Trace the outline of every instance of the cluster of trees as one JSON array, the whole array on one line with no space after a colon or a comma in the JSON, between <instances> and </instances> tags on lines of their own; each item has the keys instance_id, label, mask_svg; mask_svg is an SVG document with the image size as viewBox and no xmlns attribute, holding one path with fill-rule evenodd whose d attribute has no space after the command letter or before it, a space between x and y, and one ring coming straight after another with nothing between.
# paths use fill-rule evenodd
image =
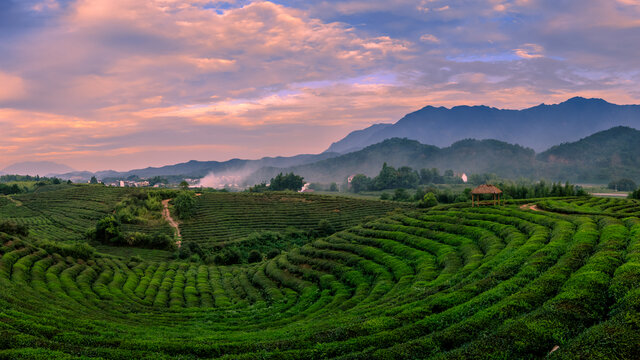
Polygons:
<instances>
[{"instance_id":1,"label":"cluster of trees","mask_svg":"<svg viewBox=\"0 0 640 360\"><path fill-rule=\"evenodd\" d=\"M26 192L26 189L21 187L16 184L9 185L0 183L0 194L5 195L18 194L24 192Z\"/></svg>"},{"instance_id":2,"label":"cluster of trees","mask_svg":"<svg viewBox=\"0 0 640 360\"><path fill-rule=\"evenodd\" d=\"M503 191L502 199L524 199L535 198L558 197L588 196L582 187L568 183L549 183L542 181L535 183L515 183L502 181L494 184ZM395 190L394 194L383 193L380 198L383 200L388 200L412 202L417 202L420 207L428 207L433 206L439 203L451 203L471 201L471 188L467 188L460 192L455 192L449 189L439 189L434 186L418 187L413 196L405 189L400 188Z\"/></svg>"},{"instance_id":3,"label":"cluster of trees","mask_svg":"<svg viewBox=\"0 0 640 360\"><path fill-rule=\"evenodd\" d=\"M162 233L123 232L121 226L122 224L113 214L98 221L95 228L90 230L87 235L89 240L98 242L103 244L115 246L131 246L156 249L171 250L175 247L175 243L172 237Z\"/></svg>"},{"instance_id":4,"label":"cluster of trees","mask_svg":"<svg viewBox=\"0 0 640 360\"><path fill-rule=\"evenodd\" d=\"M284 251L294 246L301 246L317 238L331 235L337 231L328 220L321 220L313 230L302 230L294 228L288 228L282 232L268 231L255 232L249 235L243 241L230 244L203 245L193 242L183 242L181 247L174 254L174 258L187 259L197 262L202 261L208 264L229 265L259 262L265 259L272 259Z\"/></svg>"},{"instance_id":5,"label":"cluster of trees","mask_svg":"<svg viewBox=\"0 0 640 360\"><path fill-rule=\"evenodd\" d=\"M195 209L196 201L194 192L188 191L181 191L177 197L173 201L174 209L179 218L184 220L192 217L194 213Z\"/></svg>"},{"instance_id":6,"label":"cluster of trees","mask_svg":"<svg viewBox=\"0 0 640 360\"><path fill-rule=\"evenodd\" d=\"M525 183L516 184L508 182L500 182L495 185L503 191L503 199L524 199L533 198L556 197L563 197L584 196L588 195L584 189L580 186L571 184L567 181L564 185L559 182L548 183L543 180L533 184L523 184Z\"/></svg>"},{"instance_id":7,"label":"cluster of trees","mask_svg":"<svg viewBox=\"0 0 640 360\"><path fill-rule=\"evenodd\" d=\"M7 183L11 182L34 183L35 188L47 185L56 185L64 183L71 184L71 180L65 181L55 177L50 178L46 177L23 175L4 175L0 177L0 195L9 195L29 192L30 188L25 186L21 186L15 183L10 185Z\"/></svg>"},{"instance_id":8,"label":"cluster of trees","mask_svg":"<svg viewBox=\"0 0 640 360\"><path fill-rule=\"evenodd\" d=\"M151 221L160 221L162 217L161 212L163 208L161 199L171 197L175 192L166 190L149 192L144 190L133 192L116 205L114 213L98 221L95 228L91 229L88 233L88 239L104 244L118 246L131 246L147 248L173 250L175 246L175 239L167 234L160 232L127 232L123 230L122 224L134 224L143 225L147 224Z\"/></svg>"},{"instance_id":9,"label":"cluster of trees","mask_svg":"<svg viewBox=\"0 0 640 360\"><path fill-rule=\"evenodd\" d=\"M358 174L353 177L350 183L350 188L352 192L372 191L390 189L416 189L419 185L432 184L458 184L463 183L462 179L456 176L452 170L445 171L444 175L440 175L439 170L435 168L417 171L408 166L404 166L397 169L384 163L382 168L378 175L373 178L368 177L362 174Z\"/></svg>"},{"instance_id":10,"label":"cluster of trees","mask_svg":"<svg viewBox=\"0 0 640 360\"><path fill-rule=\"evenodd\" d=\"M304 178L291 172L286 174L280 173L275 177L270 180L270 184L262 183L254 186L249 189L250 192L280 191L290 190L295 191L299 191L304 185Z\"/></svg>"},{"instance_id":11,"label":"cluster of trees","mask_svg":"<svg viewBox=\"0 0 640 360\"><path fill-rule=\"evenodd\" d=\"M323 191L338 192L339 190L339 186L334 182L333 182L329 184L328 185L319 183L311 183L308 188L314 190L319 191Z\"/></svg>"},{"instance_id":12,"label":"cluster of trees","mask_svg":"<svg viewBox=\"0 0 640 360\"><path fill-rule=\"evenodd\" d=\"M11 235L25 236L26 237L29 233L29 229L27 225L21 224L16 223L15 221L8 220L6 221L0 221L0 233L5 233Z\"/></svg>"},{"instance_id":13,"label":"cluster of trees","mask_svg":"<svg viewBox=\"0 0 640 360\"><path fill-rule=\"evenodd\" d=\"M612 181L608 184L608 188L613 190L620 191L633 191L638 187L637 185L633 180L624 178Z\"/></svg>"},{"instance_id":14,"label":"cluster of trees","mask_svg":"<svg viewBox=\"0 0 640 360\"><path fill-rule=\"evenodd\" d=\"M637 189L631 193L630 193L628 197L631 199L635 199L640 200L640 188Z\"/></svg>"}]
</instances>

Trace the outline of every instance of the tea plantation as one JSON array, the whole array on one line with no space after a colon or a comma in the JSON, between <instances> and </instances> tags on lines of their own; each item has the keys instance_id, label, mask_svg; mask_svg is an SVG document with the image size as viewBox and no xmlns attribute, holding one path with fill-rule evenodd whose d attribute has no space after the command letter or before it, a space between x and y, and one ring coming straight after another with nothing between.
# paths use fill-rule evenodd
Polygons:
<instances>
[{"instance_id":1,"label":"tea plantation","mask_svg":"<svg viewBox=\"0 0 640 360\"><path fill-rule=\"evenodd\" d=\"M396 203L293 194L203 194L197 201L194 217L180 225L185 241L217 244L238 241L255 230L313 229L321 219L329 219L337 232L288 249L272 259L230 266L181 261L150 261L140 257L126 258L100 254L78 241L65 241L66 235L84 231L112 209L125 190L91 187L73 187L50 192L69 191L63 200L46 192L0 199L0 219L7 218L30 225L30 235L0 231L0 359L188 359L211 358L234 359L544 359L638 359L640 330L640 202L631 200L587 198L531 200L499 207L470 208L466 202L423 210L398 207Z\"/></svg>"}]
</instances>

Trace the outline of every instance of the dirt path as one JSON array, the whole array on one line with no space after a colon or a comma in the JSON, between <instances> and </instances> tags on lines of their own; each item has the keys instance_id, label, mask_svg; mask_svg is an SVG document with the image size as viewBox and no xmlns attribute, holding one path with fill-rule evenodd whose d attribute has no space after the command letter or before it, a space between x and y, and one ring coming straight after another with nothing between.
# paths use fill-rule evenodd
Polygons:
<instances>
[{"instance_id":1,"label":"dirt path","mask_svg":"<svg viewBox=\"0 0 640 360\"><path fill-rule=\"evenodd\" d=\"M1 196L6 198L13 203L18 207L23 205L23 203L15 199L10 196L6 195L3 195Z\"/></svg>"},{"instance_id":2,"label":"dirt path","mask_svg":"<svg viewBox=\"0 0 640 360\"><path fill-rule=\"evenodd\" d=\"M590 195L598 197L615 197L626 198L628 195L628 193L593 193Z\"/></svg>"},{"instance_id":3,"label":"dirt path","mask_svg":"<svg viewBox=\"0 0 640 360\"><path fill-rule=\"evenodd\" d=\"M164 219L175 229L176 229L178 239L177 243L178 247L181 247L182 238L180 232L179 225L171 216L168 206L171 199L167 199L162 201L163 206L163 210L162 214Z\"/></svg>"},{"instance_id":4,"label":"dirt path","mask_svg":"<svg viewBox=\"0 0 640 360\"><path fill-rule=\"evenodd\" d=\"M520 209L526 210L527 209L535 211L542 211L542 210L538 208L536 204L524 204L520 206Z\"/></svg>"}]
</instances>

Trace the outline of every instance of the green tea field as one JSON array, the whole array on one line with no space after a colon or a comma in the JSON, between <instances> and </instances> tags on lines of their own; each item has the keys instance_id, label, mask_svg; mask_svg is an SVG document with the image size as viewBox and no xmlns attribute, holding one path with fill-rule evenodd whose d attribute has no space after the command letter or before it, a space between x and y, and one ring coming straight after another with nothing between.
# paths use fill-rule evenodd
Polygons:
<instances>
[{"instance_id":1,"label":"green tea field","mask_svg":"<svg viewBox=\"0 0 640 360\"><path fill-rule=\"evenodd\" d=\"M124 194L122 190L96 187L73 187L0 199L0 219L29 225L29 235L0 230L0 359L328 359L637 359L640 340L640 202L634 200L587 198L529 200L498 207L472 208L465 202L422 210L389 202L301 194L240 194L206 193L197 198L194 217L180 225L184 241L217 245L247 240L246 236L256 231L312 230L325 218L336 231L328 236L319 236L300 246L291 246L273 258L227 266L196 261L106 255L82 244L80 235L110 212Z\"/></svg>"}]
</instances>

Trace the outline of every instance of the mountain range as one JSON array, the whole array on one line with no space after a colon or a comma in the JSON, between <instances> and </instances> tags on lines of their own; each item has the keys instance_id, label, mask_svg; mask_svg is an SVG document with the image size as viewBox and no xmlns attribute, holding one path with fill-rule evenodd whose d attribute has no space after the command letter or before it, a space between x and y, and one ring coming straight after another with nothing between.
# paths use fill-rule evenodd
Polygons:
<instances>
[{"instance_id":1,"label":"mountain range","mask_svg":"<svg viewBox=\"0 0 640 360\"><path fill-rule=\"evenodd\" d=\"M458 106L450 108L427 106L417 111L408 114L394 124L377 124L364 129L355 131L330 146L326 152L333 153L346 153L356 151L390 138L406 138L441 147L447 147L459 140L467 138L482 139L494 139L516 144L539 151L545 150L552 146L565 142L574 141L597 132L617 126L627 126L640 128L640 105L618 105L609 103L602 99L588 99L580 97L575 97L559 104L549 105L544 104L521 110L511 110L482 106Z\"/></svg>"},{"instance_id":2,"label":"mountain range","mask_svg":"<svg viewBox=\"0 0 640 360\"><path fill-rule=\"evenodd\" d=\"M251 177L251 182L266 181L278 173L290 171L303 176L310 181L320 182L341 181L349 175L360 173L370 176L377 175L384 162L393 167L409 166L415 169L428 168L437 168L442 171L450 169L460 173L494 173L501 177L515 179L520 177L584 183L606 183L613 179L630 178L636 181L640 180L640 131L627 127L615 127L594 134L574 142L563 143L538 154L532 149L496 140L480 140L468 139L459 141L445 148L422 144L415 140L394 138L388 139L360 150L310 164L300 165L285 169L263 168Z\"/></svg>"},{"instance_id":3,"label":"mountain range","mask_svg":"<svg viewBox=\"0 0 640 360\"><path fill-rule=\"evenodd\" d=\"M58 163L47 161L28 161L13 164L1 170L0 169L0 174L15 174L36 176L34 175L46 176L70 172L74 171L71 167Z\"/></svg>"},{"instance_id":4,"label":"mountain range","mask_svg":"<svg viewBox=\"0 0 640 360\"><path fill-rule=\"evenodd\" d=\"M334 144L321 154L306 154L289 157L267 157L256 160L233 159L226 161L193 161L160 167L152 167L121 172L109 170L96 172L74 171L63 165L47 162L29 162L17 164L2 170L6 173L53 175L79 182L87 181L92 175L107 182L117 179L163 177L179 181L183 178L199 179L208 176L227 178L236 177L233 181L245 185L268 181L279 172L295 172L314 182L341 182L349 175L361 173L371 176L376 175L384 162L394 167L409 166L415 169L436 167L443 171L447 169L468 173L493 173L506 178L528 177L577 182L605 183L615 178L628 177L640 182L640 132L628 126L613 126L623 124L640 127L640 105L615 105L600 99L573 98L556 105L541 105L523 110L504 110L481 106L460 106L449 109L428 106L418 111L407 115L394 124L379 124L353 132Z\"/></svg>"}]
</instances>

